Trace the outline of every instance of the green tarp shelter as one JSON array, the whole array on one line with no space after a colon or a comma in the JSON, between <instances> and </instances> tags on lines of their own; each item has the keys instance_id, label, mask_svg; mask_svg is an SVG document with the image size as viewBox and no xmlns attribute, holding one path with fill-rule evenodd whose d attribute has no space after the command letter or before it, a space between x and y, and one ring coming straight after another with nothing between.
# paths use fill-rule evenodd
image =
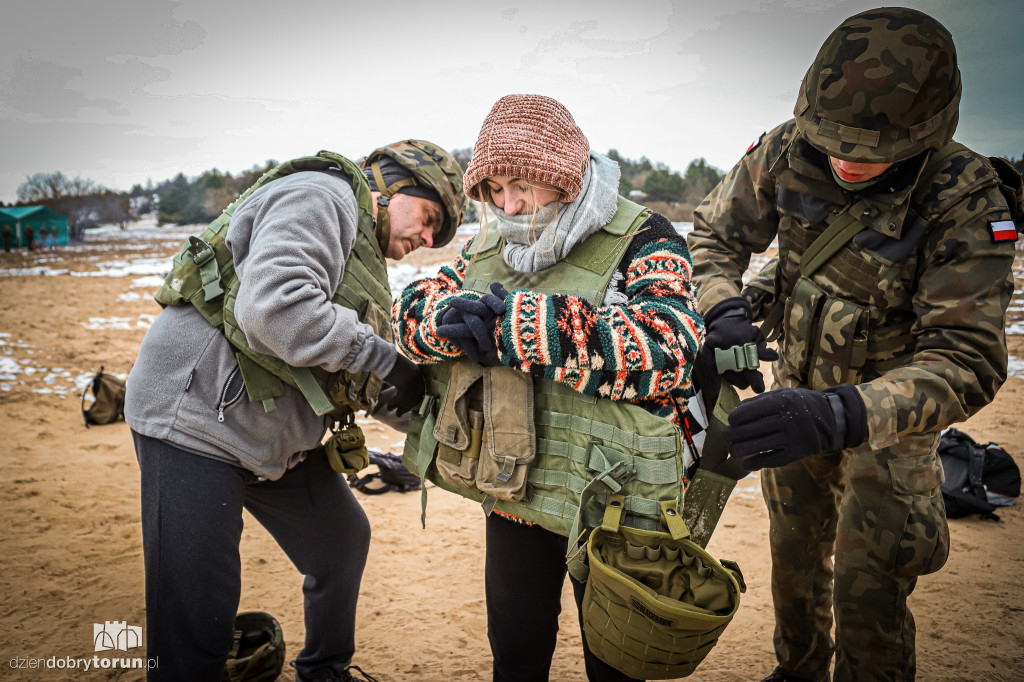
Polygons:
<instances>
[{"instance_id":1,"label":"green tarp shelter","mask_svg":"<svg viewBox=\"0 0 1024 682\"><path fill-rule=\"evenodd\" d=\"M0 229L3 233L5 248L7 241L7 230L12 235L11 248L23 248L27 246L26 240L28 228L33 231L35 248L45 248L54 243L48 235L44 235L41 229L45 227L47 233L51 233L56 228L55 245L68 245L68 228L66 216L54 210L44 206L22 206L18 207L0 207Z\"/></svg>"}]
</instances>

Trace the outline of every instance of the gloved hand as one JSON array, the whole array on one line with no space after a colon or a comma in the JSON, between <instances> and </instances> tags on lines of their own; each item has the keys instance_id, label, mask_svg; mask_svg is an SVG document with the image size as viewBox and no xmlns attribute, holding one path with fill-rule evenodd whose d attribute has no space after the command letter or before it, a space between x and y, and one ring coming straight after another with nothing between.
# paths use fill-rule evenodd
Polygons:
<instances>
[{"instance_id":1,"label":"gloved hand","mask_svg":"<svg viewBox=\"0 0 1024 682\"><path fill-rule=\"evenodd\" d=\"M739 296L726 299L716 304L703 316L706 328L705 340L699 357L706 370L711 373L718 373L715 361L715 349L725 350L751 342L756 343L758 359L762 361L775 361L779 357L777 352L769 348L761 330L753 324L751 306L745 297ZM726 382L738 388L744 389L749 387L759 394L765 390L763 377L757 369L747 369L742 371L726 371L722 375Z\"/></svg>"},{"instance_id":2,"label":"gloved hand","mask_svg":"<svg viewBox=\"0 0 1024 682\"><path fill-rule=\"evenodd\" d=\"M804 388L785 388L774 390L742 401L729 415L729 426L722 434L730 446L730 453L748 470L782 466L813 455L854 447L862 443L867 437L866 408L856 388L850 384L844 384L824 391L818 391Z\"/></svg>"},{"instance_id":3,"label":"gloved hand","mask_svg":"<svg viewBox=\"0 0 1024 682\"><path fill-rule=\"evenodd\" d=\"M399 417L420 405L425 394L425 380L421 367L399 353L392 369L383 379L384 385L378 398L378 405L383 405L384 409L392 411Z\"/></svg>"},{"instance_id":4,"label":"gloved hand","mask_svg":"<svg viewBox=\"0 0 1024 682\"><path fill-rule=\"evenodd\" d=\"M441 313L441 323L437 329L438 336L448 339L456 346L464 351L470 360L482 364L497 359L497 350L494 340L494 332L500 318L506 311L505 300L508 293L500 283L492 282L490 286L491 293L486 294L479 299L454 298Z\"/></svg>"}]
</instances>

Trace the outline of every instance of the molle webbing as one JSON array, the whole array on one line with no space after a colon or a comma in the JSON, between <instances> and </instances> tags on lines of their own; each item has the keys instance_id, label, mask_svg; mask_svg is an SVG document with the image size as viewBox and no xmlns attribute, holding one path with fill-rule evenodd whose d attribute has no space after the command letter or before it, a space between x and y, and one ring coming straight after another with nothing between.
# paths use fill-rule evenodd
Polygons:
<instances>
[{"instance_id":1,"label":"molle webbing","mask_svg":"<svg viewBox=\"0 0 1024 682\"><path fill-rule=\"evenodd\" d=\"M567 536L580 512L580 496L584 488L599 474L619 466L615 475L621 478L626 501L627 525L654 531L659 527L661 499L683 499L682 443L677 427L669 421L651 414L636 405L603 399L588 398L554 382L536 381L535 386L535 407L537 435L537 457L527 477L534 492L529 499L519 502L497 501L496 508ZM478 491L454 488L432 474L432 460L437 441L433 436L435 401L428 397L424 415L414 412L407 439L403 459L411 470L434 481L441 487L481 502L485 496ZM592 497L597 503L584 509L581 520L587 528L598 524L610 490L599 490ZM431 366L432 379L430 389L436 395L446 385L443 366ZM554 419L546 419L547 414L556 415Z\"/></svg>"},{"instance_id":2,"label":"molle webbing","mask_svg":"<svg viewBox=\"0 0 1024 682\"><path fill-rule=\"evenodd\" d=\"M363 404L367 395L372 402L379 388L379 380L367 374L330 373L318 368L294 367L275 357L252 350L234 315L239 285L231 253L225 243L231 219L238 207L257 189L281 177L304 171L340 171L351 184L359 208L355 242L341 282L331 298L332 302L357 311L361 320L372 326L377 334L389 341L393 339L389 322L391 299L385 260L376 243L369 188L359 168L346 158L328 151L321 151L318 155L289 161L265 173L198 236L191 236L174 260L172 268L155 299L163 306L193 304L210 324L221 329L235 349L250 400L262 401L268 411L273 409L273 399L282 394L284 382L300 389L318 415L330 413L340 417L350 413L354 404ZM349 399L336 399L345 394Z\"/></svg>"},{"instance_id":3,"label":"molle webbing","mask_svg":"<svg viewBox=\"0 0 1024 682\"><path fill-rule=\"evenodd\" d=\"M681 433L674 424L630 403L586 396L556 382L534 379L534 417L537 453L527 475L530 495L519 501L497 500L493 507L568 537L599 524L609 494L623 494L627 525L655 531L660 525L662 500L682 502L684 485ZM646 221L649 211L620 199L620 210L610 224L575 248L568 258L538 273L528 273L530 290L581 297L598 307L604 299L606 288L638 227ZM447 393L452 362L429 366L428 394L419 412L414 410L403 456L407 468L453 492L481 502L485 496L477 489L452 486L438 474L434 459L438 448L434 432L438 404ZM500 281L512 292L515 273L504 263L502 242L494 232L488 236L468 267L463 288L484 292L491 281Z\"/></svg>"}]
</instances>

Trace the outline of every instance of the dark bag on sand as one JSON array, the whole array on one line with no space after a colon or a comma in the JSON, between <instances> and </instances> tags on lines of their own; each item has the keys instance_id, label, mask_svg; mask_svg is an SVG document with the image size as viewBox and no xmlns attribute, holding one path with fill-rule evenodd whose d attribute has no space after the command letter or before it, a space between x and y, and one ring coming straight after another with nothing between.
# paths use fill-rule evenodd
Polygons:
<instances>
[{"instance_id":1,"label":"dark bag on sand","mask_svg":"<svg viewBox=\"0 0 1024 682\"><path fill-rule=\"evenodd\" d=\"M85 426L107 424L124 419L124 408L126 389L126 382L104 372L102 366L99 371L83 391L81 407ZM94 399L93 403L86 408L86 397L91 388Z\"/></svg>"},{"instance_id":2,"label":"dark bag on sand","mask_svg":"<svg viewBox=\"0 0 1024 682\"><path fill-rule=\"evenodd\" d=\"M419 489L421 484L420 478L407 469L402 463L400 456L390 453L385 453L375 450L369 450L369 463L378 466L378 472L367 474L361 477L354 474L347 477L350 486L366 494L379 494L391 491L405 492Z\"/></svg>"},{"instance_id":3,"label":"dark bag on sand","mask_svg":"<svg viewBox=\"0 0 1024 682\"><path fill-rule=\"evenodd\" d=\"M951 427L942 433L938 450L946 478L941 487L947 518L960 518L976 513L985 518L999 520L998 516L993 513L997 506L1011 506L1020 493L1021 479L1019 467L1006 451L994 443L983 445L975 442L969 435Z\"/></svg>"}]
</instances>

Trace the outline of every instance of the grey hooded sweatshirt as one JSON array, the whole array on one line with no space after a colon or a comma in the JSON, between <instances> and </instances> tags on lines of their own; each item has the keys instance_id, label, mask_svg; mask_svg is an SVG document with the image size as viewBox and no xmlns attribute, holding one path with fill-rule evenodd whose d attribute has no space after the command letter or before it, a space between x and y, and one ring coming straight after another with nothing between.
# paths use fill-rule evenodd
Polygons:
<instances>
[{"instance_id":1,"label":"grey hooded sweatshirt","mask_svg":"<svg viewBox=\"0 0 1024 682\"><path fill-rule=\"evenodd\" d=\"M329 301L341 280L356 236L357 206L350 183L342 174L302 171L275 181L255 191L234 214L226 240L241 282L234 315L253 349L276 356L294 366L319 366L329 370L371 371L382 378L394 367L397 350L358 320L355 312ZM272 412L265 412L262 402L249 401L232 347L220 331L211 326L193 306L169 306L157 318L141 344L139 355L127 381L125 420L137 433L168 441L185 450L235 463L261 476L276 480L321 441L328 425L327 417L318 417L299 391L287 385Z\"/></svg>"}]
</instances>

